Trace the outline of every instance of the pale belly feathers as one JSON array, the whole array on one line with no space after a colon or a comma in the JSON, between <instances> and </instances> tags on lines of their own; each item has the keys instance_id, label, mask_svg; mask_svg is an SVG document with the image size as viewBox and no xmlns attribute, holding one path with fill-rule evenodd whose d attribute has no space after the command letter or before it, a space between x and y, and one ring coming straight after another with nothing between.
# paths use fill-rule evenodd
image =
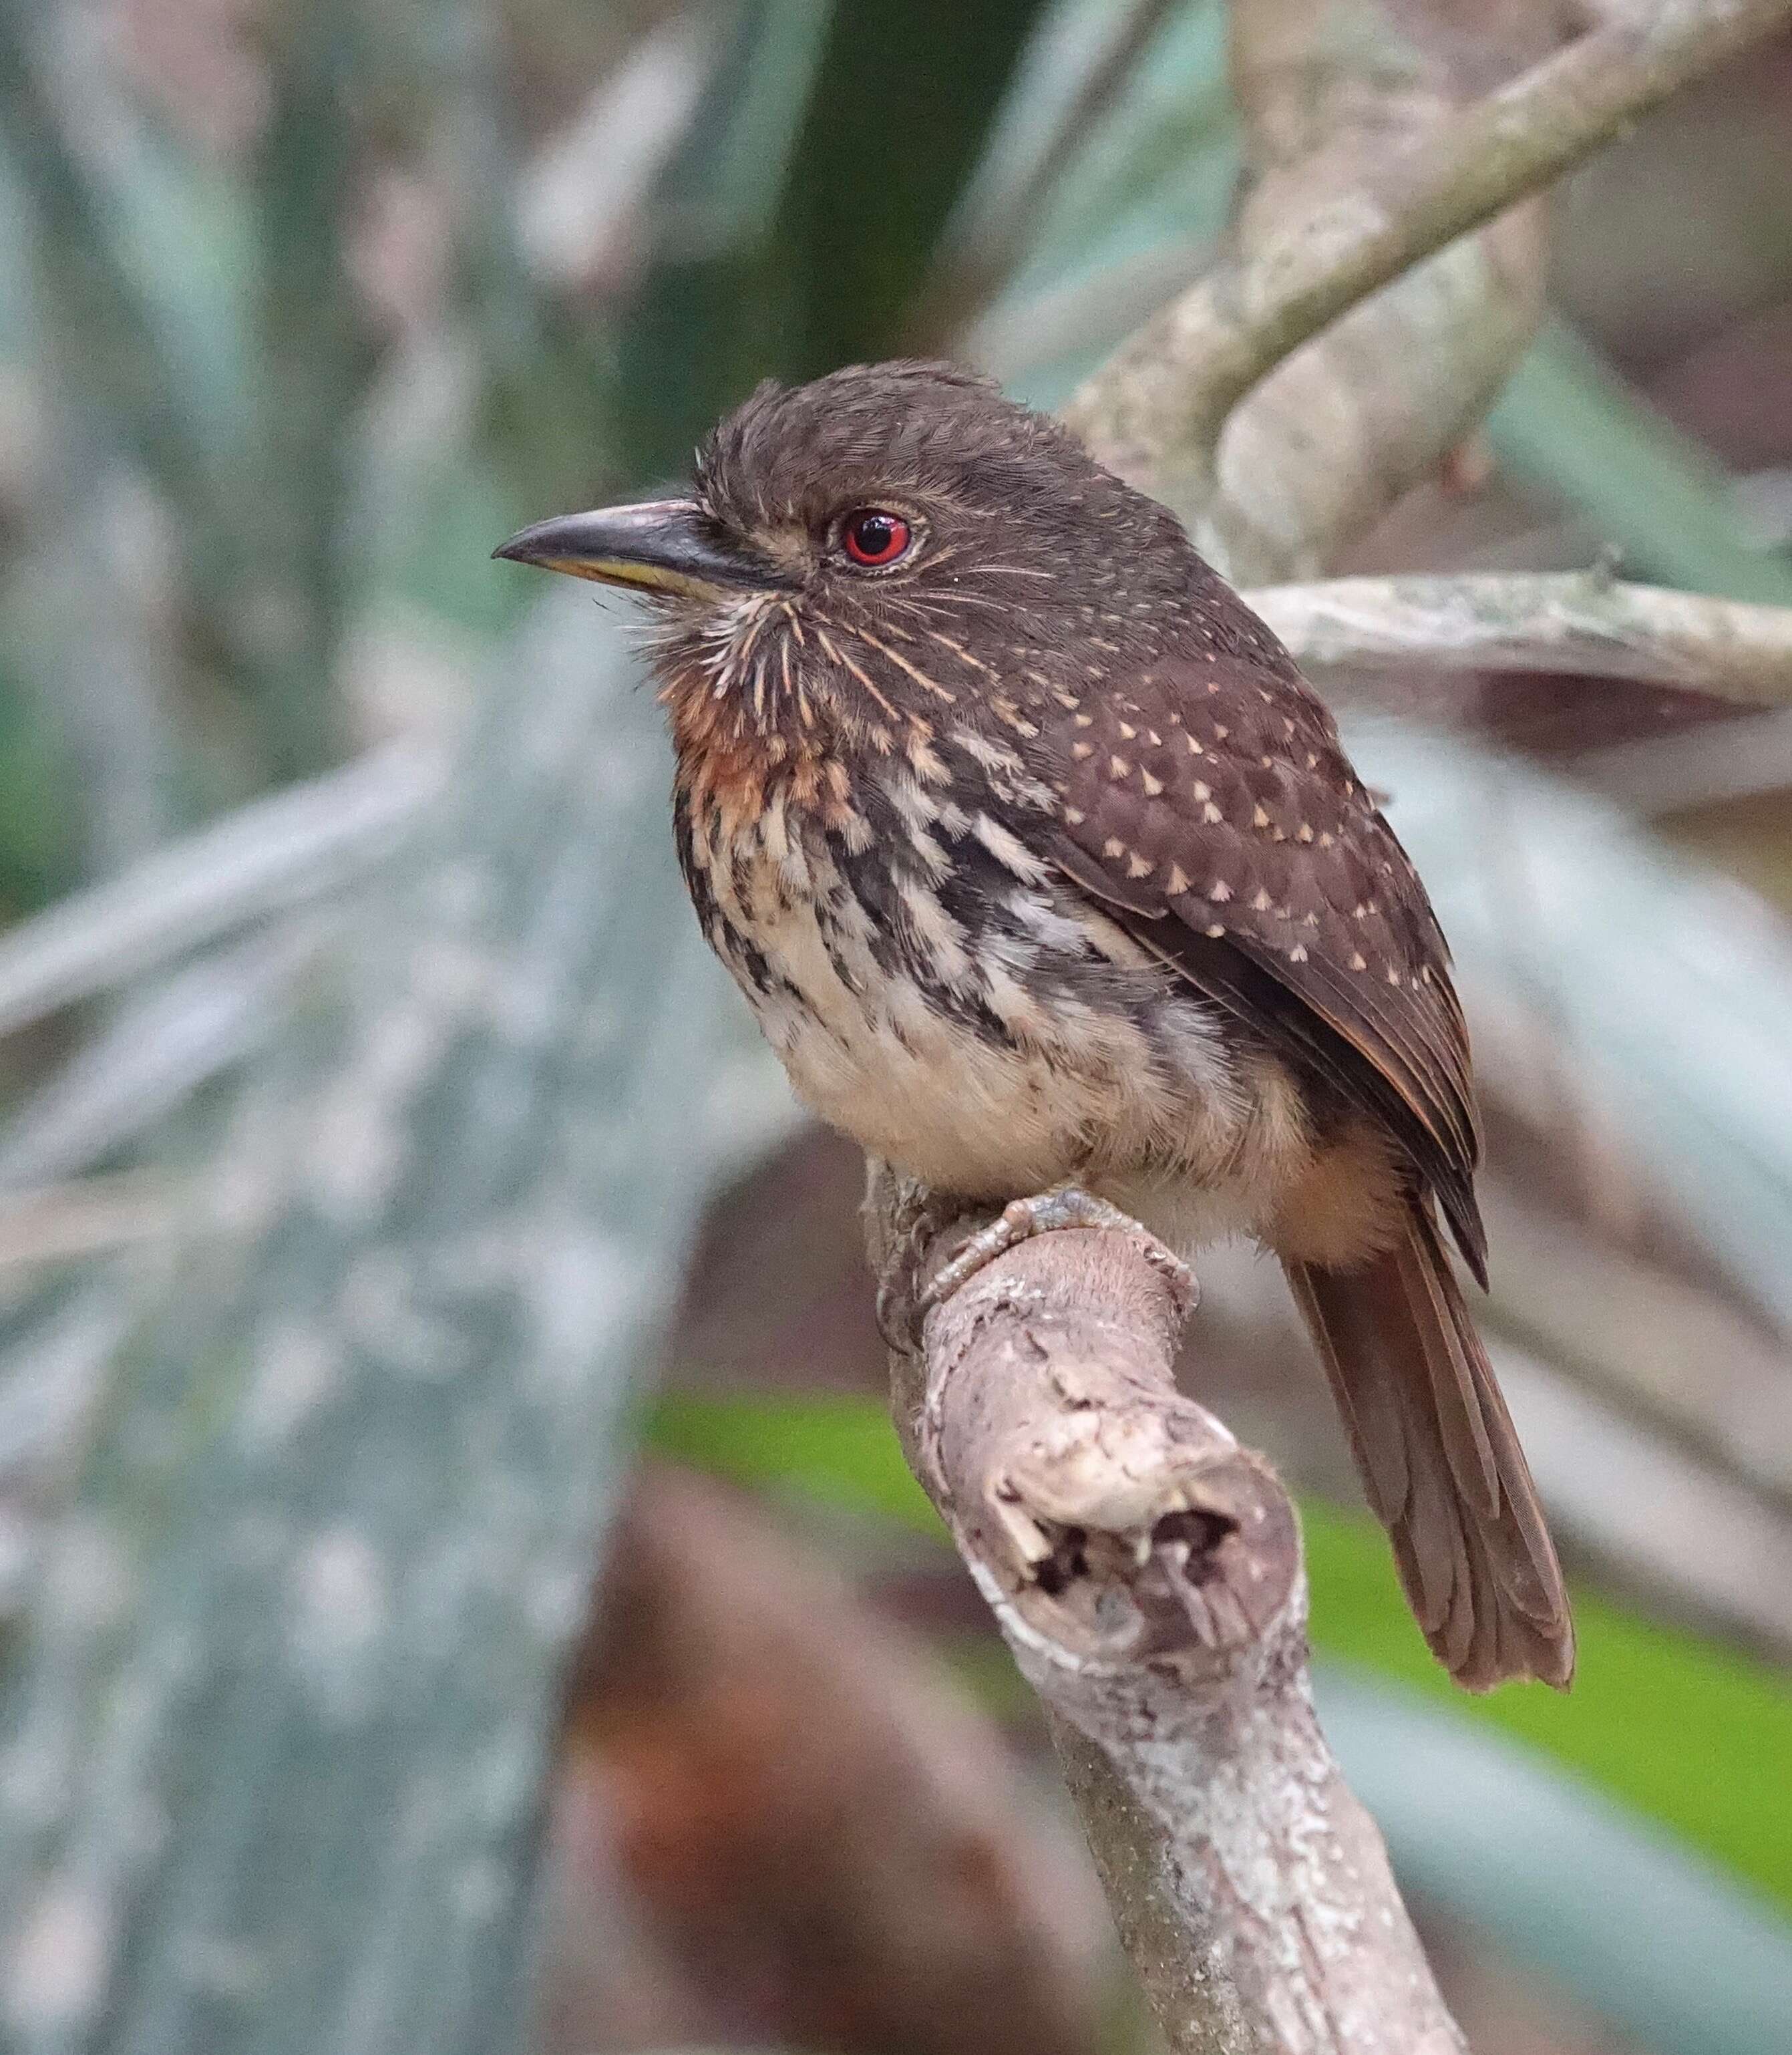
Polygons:
<instances>
[{"instance_id":1,"label":"pale belly feathers","mask_svg":"<svg viewBox=\"0 0 1792 2055\"><path fill-rule=\"evenodd\" d=\"M1234 1232L1266 1233L1284 1197L1314 1162L1298 1091L1279 1063L1239 1056L1213 1008L1077 894L1014 878L979 905L976 947L928 885L911 878L892 896L892 918L876 925L829 852L794 838L775 851L692 851L693 891L713 947L738 980L799 1097L822 1119L874 1154L940 1189L992 1200L1030 1193L1071 1177L1116 1202L1183 1248Z\"/></svg>"}]
</instances>

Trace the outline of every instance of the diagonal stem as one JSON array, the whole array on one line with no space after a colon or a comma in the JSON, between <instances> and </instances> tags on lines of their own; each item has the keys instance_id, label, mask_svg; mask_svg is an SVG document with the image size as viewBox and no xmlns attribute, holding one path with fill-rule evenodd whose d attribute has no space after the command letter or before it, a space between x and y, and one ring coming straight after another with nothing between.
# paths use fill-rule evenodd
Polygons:
<instances>
[{"instance_id":1,"label":"diagonal stem","mask_svg":"<svg viewBox=\"0 0 1792 2055\"><path fill-rule=\"evenodd\" d=\"M1211 477L1220 432L1231 409L1266 373L1341 314L1428 256L1546 185L1676 90L1792 17L1792 0L1669 0L1646 14L1626 10L1464 109L1457 117L1369 169L1358 183L1296 221L1246 258L1228 260L1150 321L1081 389L1066 412L1070 424L1120 470L1150 472L1169 464Z\"/></svg>"},{"instance_id":2,"label":"diagonal stem","mask_svg":"<svg viewBox=\"0 0 1792 2055\"><path fill-rule=\"evenodd\" d=\"M1562 573L1364 577L1256 589L1245 596L1304 665L1322 667L1424 665L1432 670L1558 672L1684 687L1748 707L1792 705L1792 610L1621 582L1597 570Z\"/></svg>"}]
</instances>

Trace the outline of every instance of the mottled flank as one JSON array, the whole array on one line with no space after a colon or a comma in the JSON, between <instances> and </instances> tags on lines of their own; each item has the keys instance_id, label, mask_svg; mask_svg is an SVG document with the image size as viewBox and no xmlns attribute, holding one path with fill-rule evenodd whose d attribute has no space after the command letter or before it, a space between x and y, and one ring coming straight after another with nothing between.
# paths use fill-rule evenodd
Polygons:
<instances>
[{"instance_id":1,"label":"mottled flank","mask_svg":"<svg viewBox=\"0 0 1792 2055\"><path fill-rule=\"evenodd\" d=\"M1254 1234L1281 1256L1310 1320L1416 1609L1436 1649L1471 1684L1518 1673L1564 1679L1573 1659L1565 1597L1526 1467L1437 1234L1435 1206L1479 1276L1485 1248L1472 1184L1480 1147L1465 1029L1443 941L1420 882L1284 648L1195 552L1172 515L1099 467L1062 429L948 366L912 363L848 370L793 391L762 387L701 452L685 559L722 552L727 589L654 590L656 658L677 752L676 841L697 915L808 1104L868 1150L939 1189L998 1199L1073 1178L1185 1246L1228 1232ZM868 509L906 544L888 563L854 561L853 522Z\"/></svg>"}]
</instances>

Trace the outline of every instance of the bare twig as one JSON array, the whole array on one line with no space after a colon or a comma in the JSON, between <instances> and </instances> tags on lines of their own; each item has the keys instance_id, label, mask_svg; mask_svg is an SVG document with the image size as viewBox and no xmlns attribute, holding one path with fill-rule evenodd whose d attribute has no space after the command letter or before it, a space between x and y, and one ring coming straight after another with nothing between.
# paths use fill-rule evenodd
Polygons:
<instances>
[{"instance_id":1,"label":"bare twig","mask_svg":"<svg viewBox=\"0 0 1792 2055\"><path fill-rule=\"evenodd\" d=\"M897 1420L913 1467L942 1513L1022 1669L1050 1712L1069 1784L1132 1959L1175 2055L1380 2048L1436 2055L1461 2048L1396 1891L1378 1832L1344 1784L1313 1717L1307 1676L1305 1580L1294 1509L1270 1467L1176 1388L1171 1371L1189 1298L1178 1264L1140 1229L1058 1229L1024 1241L980 1270L926 1316L925 1357L893 1354ZM927 1196L879 1173L870 1213L873 1257L886 1281L937 1268Z\"/></svg>"},{"instance_id":2,"label":"bare twig","mask_svg":"<svg viewBox=\"0 0 1792 2055\"><path fill-rule=\"evenodd\" d=\"M1381 666L1421 663L1434 670L1562 672L1685 687L1751 706L1792 705L1792 610L1620 582L1597 570L1586 572L1352 578L1255 590L1247 597L1304 665Z\"/></svg>"},{"instance_id":3,"label":"bare twig","mask_svg":"<svg viewBox=\"0 0 1792 2055\"><path fill-rule=\"evenodd\" d=\"M1684 84L1792 16L1792 0L1666 0L1646 16L1626 11L1462 111L1446 126L1365 169L1357 184L1283 227L1245 259L1227 262L1153 320L1085 387L1069 410L1072 424L1117 468L1152 480L1176 503L1199 498L1187 481L1211 481L1221 430L1233 407L1271 368L1366 296L1554 179Z\"/></svg>"},{"instance_id":4,"label":"bare twig","mask_svg":"<svg viewBox=\"0 0 1792 2055\"><path fill-rule=\"evenodd\" d=\"M1547 254L1541 204L1532 202L1448 247L1349 311L1266 377L1227 421L1211 476L1164 475L1152 481L1160 492L1183 493L1199 546L1241 584L1317 574L1338 550L1474 431L1490 401L1533 342L1543 306ZM1296 225L1355 187L1401 143L1414 148L1454 121L1465 98L1555 46L1560 27L1550 0L1516 0L1479 26L1472 67L1460 66L1412 37L1429 11L1364 0L1239 0L1231 13L1232 80L1249 179L1234 222L1234 262L1270 259Z\"/></svg>"}]
</instances>

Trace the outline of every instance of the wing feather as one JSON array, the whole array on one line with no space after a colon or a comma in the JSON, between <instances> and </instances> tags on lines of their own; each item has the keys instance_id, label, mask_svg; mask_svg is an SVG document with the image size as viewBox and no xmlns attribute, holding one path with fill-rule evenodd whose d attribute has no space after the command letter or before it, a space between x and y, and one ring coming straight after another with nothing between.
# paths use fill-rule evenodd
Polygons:
<instances>
[{"instance_id":1,"label":"wing feather","mask_svg":"<svg viewBox=\"0 0 1792 2055\"><path fill-rule=\"evenodd\" d=\"M1053 858L1066 874L1106 903L1132 934L1297 1064L1388 1126L1439 1202L1471 1268L1483 1274L1485 1242L1472 1189L1481 1146L1466 1031L1441 933L1416 871L1341 749L1332 719L1302 680L1236 662L1177 662L1164 663L1097 700L1063 730L1057 783L1063 804Z\"/></svg>"}]
</instances>

